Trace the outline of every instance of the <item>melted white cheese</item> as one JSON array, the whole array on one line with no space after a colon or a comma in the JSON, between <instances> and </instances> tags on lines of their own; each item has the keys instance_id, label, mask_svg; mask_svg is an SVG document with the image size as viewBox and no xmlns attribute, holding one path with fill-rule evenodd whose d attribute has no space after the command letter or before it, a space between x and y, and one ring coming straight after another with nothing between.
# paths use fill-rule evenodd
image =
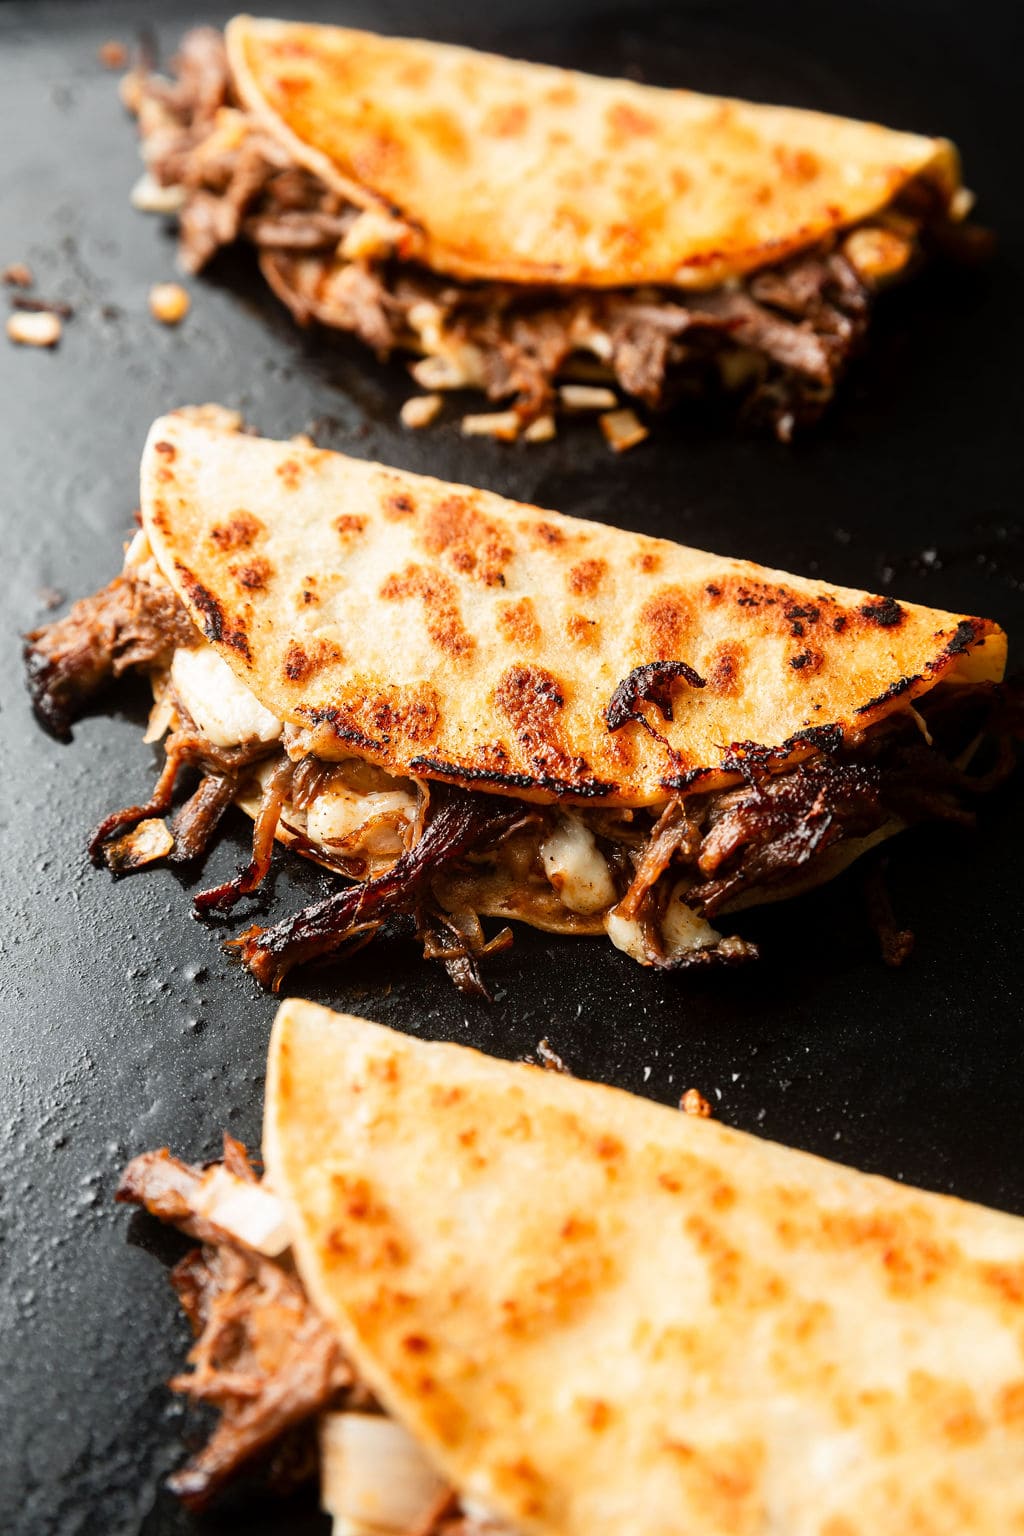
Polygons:
<instances>
[{"instance_id":1,"label":"melted white cheese","mask_svg":"<svg viewBox=\"0 0 1024 1536\"><path fill-rule=\"evenodd\" d=\"M686 884L680 882L673 890L661 922L661 931L666 960L674 960L686 953L710 947L722 941L722 936L685 903ZM614 946L641 964L648 965L652 963L644 939L642 924L636 920L624 917L613 909L605 918L605 929Z\"/></svg>"},{"instance_id":2,"label":"melted white cheese","mask_svg":"<svg viewBox=\"0 0 1024 1536\"><path fill-rule=\"evenodd\" d=\"M605 918L605 929L609 938L615 947L643 965L650 964L640 923L634 919L628 919L611 910Z\"/></svg>"},{"instance_id":3,"label":"melted white cheese","mask_svg":"<svg viewBox=\"0 0 1024 1536\"><path fill-rule=\"evenodd\" d=\"M711 947L720 942L723 936L687 905L684 899L686 888L685 884L676 884L662 919L661 929L667 955L672 958L686 952Z\"/></svg>"},{"instance_id":4,"label":"melted white cheese","mask_svg":"<svg viewBox=\"0 0 1024 1536\"><path fill-rule=\"evenodd\" d=\"M401 790L372 792L360 795L339 784L330 786L310 803L307 810L307 835L313 840L322 844L347 842L371 821L380 816L392 813L411 823L416 813L416 803L413 795Z\"/></svg>"},{"instance_id":5,"label":"melted white cheese","mask_svg":"<svg viewBox=\"0 0 1024 1536\"><path fill-rule=\"evenodd\" d=\"M178 697L205 737L218 747L230 747L253 739L266 742L274 741L281 735L282 724L235 675L212 647L204 644L194 649L180 649L175 652L171 667L171 680Z\"/></svg>"},{"instance_id":6,"label":"melted white cheese","mask_svg":"<svg viewBox=\"0 0 1024 1536\"><path fill-rule=\"evenodd\" d=\"M608 908L616 900L616 891L606 862L598 848L593 834L577 816L566 814L560 817L554 831L540 846L540 855L548 880L557 891L564 906L582 915L590 915Z\"/></svg>"}]
</instances>

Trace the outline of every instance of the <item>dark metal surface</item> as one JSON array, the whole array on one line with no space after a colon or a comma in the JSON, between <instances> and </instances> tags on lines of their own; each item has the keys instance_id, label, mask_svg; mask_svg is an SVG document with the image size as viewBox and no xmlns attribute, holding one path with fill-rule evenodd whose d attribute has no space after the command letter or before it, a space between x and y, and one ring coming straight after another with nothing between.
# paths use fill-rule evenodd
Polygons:
<instances>
[{"instance_id":1,"label":"dark metal surface","mask_svg":"<svg viewBox=\"0 0 1024 1536\"><path fill-rule=\"evenodd\" d=\"M10 1535L166 1536L193 1528L159 1484L180 1453L181 1418L162 1386L186 1346L150 1225L111 1207L116 1172L130 1153L168 1141L190 1157L212 1153L222 1127L258 1144L264 1055L274 1003L223 958L220 931L191 920L188 881L165 870L115 884L85 863L85 833L109 809L138 799L151 782L153 751L141 744L142 693L80 725L64 749L34 729L20 679L17 634L46 618L44 588L78 596L112 575L135 502L138 457L148 422L171 404L212 399L240 407L261 431L284 436L319 420L322 443L774 565L994 617L1019 634L1024 627L1022 536L1014 430L1020 407L1022 238L1012 7L893 2L852 7L680 4L659 10L528 0L455 5L310 0L287 11L451 38L565 63L845 112L954 136L1002 246L985 278L924 286L889 305L875 351L822 434L790 451L677 416L641 451L617 461L586 425L533 450L460 440L456 427L404 435L394 417L407 383L400 366L380 368L354 343L298 335L240 258L191 286L194 308L180 331L161 330L146 314L148 285L173 275L173 241L160 223L131 212L127 193L138 172L134 140L96 46L154 21L166 49L190 22L224 17L189 6L0 4L0 261L29 260L40 292L76 306L54 355L0 345L2 557L2 1105L0 1109L0 1525ZM871 1169L1022 1211L1019 892L1024 819L1018 795L989 808L977 837L917 834L893 854L896 909L919 937L911 964L894 974L877 963L854 880L743 923L768 956L756 972L686 980L644 973L606 945L518 933L514 950L491 966L495 1005L466 1002L412 948L368 953L349 971L298 976L293 987L402 1028L519 1056L546 1034L577 1070L668 1101L695 1083L728 1122ZM299 1531L316 1517L252 1501L208 1518L206 1531ZM324 886L324 876L281 857L268 910L280 914ZM207 864L207 879L228 876L243 854L242 821Z\"/></svg>"}]
</instances>

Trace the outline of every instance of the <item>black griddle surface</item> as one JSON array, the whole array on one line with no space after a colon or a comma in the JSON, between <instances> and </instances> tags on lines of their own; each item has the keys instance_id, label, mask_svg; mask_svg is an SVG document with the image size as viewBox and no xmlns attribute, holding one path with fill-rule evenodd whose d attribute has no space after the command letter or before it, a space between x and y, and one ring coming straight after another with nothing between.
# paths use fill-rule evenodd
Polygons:
<instances>
[{"instance_id":1,"label":"black griddle surface","mask_svg":"<svg viewBox=\"0 0 1024 1536\"><path fill-rule=\"evenodd\" d=\"M0 263L28 260L41 294L76 306L54 355L0 345L0 514L3 520L2 825L3 1081L0 1129L0 1526L17 1535L165 1536L197 1529L160 1485L181 1454L182 1414L162 1386L187 1346L163 1267L176 1248L149 1222L111 1205L117 1173L129 1154L167 1142L190 1158L214 1154L223 1127L258 1146L266 1040L275 1002L224 960L220 931L190 918L191 882L165 870L116 883L86 864L84 836L106 811L145 795L155 756L140 740L144 698L130 690L61 748L34 727L21 679L18 634L48 618L45 588L76 597L108 580L132 522L140 450L149 421L173 404L213 399L238 408L268 436L316 428L323 444L806 574L995 618L1018 636L1024 628L1022 537L1017 465L1024 265L1014 7L907 1L850 6L677 3L659 9L529 0L439 5L303 0L273 10L455 40L564 64L864 116L957 139L984 218L1000 230L1000 256L983 277L927 281L887 305L872 353L823 431L791 450L677 414L640 451L616 460L584 424L540 448L461 440L454 422L430 433L404 434L395 417L409 380L344 339L299 335L239 257L189 285L194 309L179 331L162 330L147 315L148 286L174 276L174 241L162 222L132 212L127 194L139 171L133 134L96 47L155 23L165 54L188 25L226 17L185 4L0 4ZM1012 792L987 809L975 838L944 831L907 837L892 856L898 915L918 933L912 962L895 974L878 964L854 878L742 924L764 943L765 963L744 975L676 979L644 973L603 943L559 941L519 929L514 950L491 966L494 1006L465 1001L411 946L370 952L349 970L299 975L292 989L414 1032L519 1057L546 1035L577 1071L669 1102L696 1084L726 1122L860 1166L1024 1213L1020 1077L1020 882L1024 813ZM200 1524L207 1532L321 1530L310 1510L238 1497ZM322 874L280 857L268 910L279 915L325 887ZM207 863L206 880L227 877L244 855L242 818Z\"/></svg>"}]
</instances>

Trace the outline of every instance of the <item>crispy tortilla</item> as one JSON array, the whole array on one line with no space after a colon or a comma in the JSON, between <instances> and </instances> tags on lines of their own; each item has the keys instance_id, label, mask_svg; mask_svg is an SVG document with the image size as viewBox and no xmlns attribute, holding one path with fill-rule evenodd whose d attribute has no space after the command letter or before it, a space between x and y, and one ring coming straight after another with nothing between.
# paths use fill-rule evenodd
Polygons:
<instances>
[{"instance_id":1,"label":"crispy tortilla","mask_svg":"<svg viewBox=\"0 0 1024 1536\"><path fill-rule=\"evenodd\" d=\"M951 143L818 113L761 105L589 76L445 45L351 30L238 16L226 31L233 77L245 106L299 161L358 206L380 209L412 226L401 252L455 277L600 287L652 283L702 289L766 265L881 210L914 180L928 181L947 202L960 184L957 154Z\"/></svg>"},{"instance_id":2,"label":"crispy tortilla","mask_svg":"<svg viewBox=\"0 0 1024 1536\"><path fill-rule=\"evenodd\" d=\"M275 716L308 731L309 749L326 759L360 755L400 775L439 779L542 802L649 805L696 785L704 791L732 781L751 756L783 765L840 736L849 739L941 682L998 679L1005 665L1005 637L997 625L803 579L581 520L293 442L273 442L244 435L224 413L181 411L154 423L142 465L142 519L156 559L199 627L236 674Z\"/></svg>"},{"instance_id":3,"label":"crispy tortilla","mask_svg":"<svg viewBox=\"0 0 1024 1536\"><path fill-rule=\"evenodd\" d=\"M906 1536L1005 1536L1024 1529L1024 1220L866 1175L594 1084L487 1058L463 1047L425 1043L297 1000L280 1008L271 1041L263 1151L270 1182L286 1206L299 1271L314 1305L336 1328L358 1372L459 1491L536 1536Z\"/></svg>"}]
</instances>

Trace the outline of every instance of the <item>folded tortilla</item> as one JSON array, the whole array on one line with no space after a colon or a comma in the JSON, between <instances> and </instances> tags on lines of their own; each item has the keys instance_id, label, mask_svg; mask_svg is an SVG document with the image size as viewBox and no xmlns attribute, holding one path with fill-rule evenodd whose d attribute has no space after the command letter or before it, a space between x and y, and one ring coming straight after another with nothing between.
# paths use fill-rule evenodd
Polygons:
<instances>
[{"instance_id":1,"label":"folded tortilla","mask_svg":"<svg viewBox=\"0 0 1024 1536\"><path fill-rule=\"evenodd\" d=\"M354 203L402 218L414 232L409 253L436 270L462 279L607 287L654 284L700 289L737 277L878 213L912 181L925 180L948 202L960 183L957 156L951 143L827 115L606 79L441 44L334 27L242 17L230 21L225 34L232 73L242 104L304 164Z\"/></svg>"},{"instance_id":2,"label":"folded tortilla","mask_svg":"<svg viewBox=\"0 0 1024 1536\"><path fill-rule=\"evenodd\" d=\"M131 668L149 673L158 699L147 740L165 738L166 766L149 801L109 817L92 839L93 856L120 874L163 857L182 863L200 855L233 800L256 818L252 860L236 879L196 898L201 910L226 909L266 875L275 836L361 886L345 886L322 905L241 940L244 960L263 983L276 987L292 965L366 942L398 914L412 915L429 955L442 959L463 986L479 988L474 959L488 950L479 916L515 917L552 932L602 934L641 963L667 968L751 959L754 946L711 925L719 914L797 894L825 880L902 827L921 820L970 821L973 798L1005 779L1014 761L1007 741L994 761L982 746L979 773L967 771L986 733L1008 738L1014 728L1000 689L1007 640L996 624L765 569L315 448L308 441L270 442L241 432L238 416L210 407L175 412L153 424L142 464L142 525L120 578L29 639L27 657L40 716L59 730L105 679ZM178 773L198 769L199 786L167 828Z\"/></svg>"},{"instance_id":3,"label":"folded tortilla","mask_svg":"<svg viewBox=\"0 0 1024 1536\"><path fill-rule=\"evenodd\" d=\"M260 1241L269 1228L277 1254L286 1240L315 1315L333 1331L357 1380L404 1430L471 1516L460 1530L556 1536L998 1536L1024 1528L1024 1220L861 1173L602 1086L416 1039L296 1000L279 1009L271 1040L263 1148L267 1186L279 1202L287 1237L242 1209L225 1179L219 1204L203 1204L211 1240ZM154 1154L126 1195L161 1211ZM268 1346L257 1388L278 1404L289 1398ZM162 1214L187 1219L189 1201L165 1204Z\"/></svg>"},{"instance_id":4,"label":"folded tortilla","mask_svg":"<svg viewBox=\"0 0 1024 1536\"><path fill-rule=\"evenodd\" d=\"M353 331L381 354L396 348L424 355L413 374L429 390L473 386L514 407L466 427L508 437L540 419L534 436L550 435L555 407L601 409L617 403L595 378L653 406L686 392L745 391L783 437L821 411L864 336L875 289L913 270L939 235L947 246L970 205L950 142L821 114L605 79L446 45L339 28L238 16L221 37L205 28L186 37L175 81L133 76L126 99L138 114L150 172L139 205L180 211L183 261L196 271L223 245L242 237L256 245L267 281L297 317ZM624 447L638 430L612 424L609 440ZM557 381L590 380L562 396Z\"/></svg>"},{"instance_id":5,"label":"folded tortilla","mask_svg":"<svg viewBox=\"0 0 1024 1536\"><path fill-rule=\"evenodd\" d=\"M532 801L640 807L663 804L672 791L737 782L736 743L782 764L807 755L825 732L853 737L945 682L986 682L1003 676L1007 640L996 624L805 579L505 500L499 496L301 445L253 439L226 422L178 411L152 425L142 464L142 521L156 562L203 634L236 676L275 717L308 734L310 748L327 761L357 754L401 776L423 776ZM670 708L638 704L656 725L655 736L634 719L613 730L607 716L617 690L647 667L683 662L698 678L669 681Z\"/></svg>"}]
</instances>

